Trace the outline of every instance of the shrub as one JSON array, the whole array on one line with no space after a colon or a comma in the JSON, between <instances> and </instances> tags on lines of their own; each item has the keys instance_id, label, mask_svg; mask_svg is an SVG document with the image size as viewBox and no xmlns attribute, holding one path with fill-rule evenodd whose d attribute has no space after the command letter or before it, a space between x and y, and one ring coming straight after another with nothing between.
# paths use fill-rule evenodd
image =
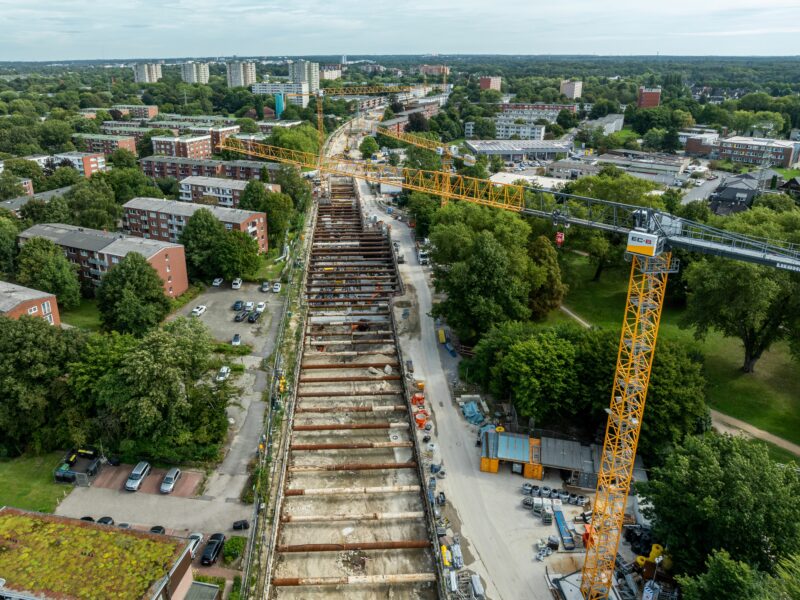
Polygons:
<instances>
[{"instance_id":1,"label":"shrub","mask_svg":"<svg viewBox=\"0 0 800 600\"><path fill-rule=\"evenodd\" d=\"M223 552L223 557L225 564L230 564L235 562L243 555L247 542L247 538L242 536L233 536L227 540Z\"/></svg>"}]
</instances>

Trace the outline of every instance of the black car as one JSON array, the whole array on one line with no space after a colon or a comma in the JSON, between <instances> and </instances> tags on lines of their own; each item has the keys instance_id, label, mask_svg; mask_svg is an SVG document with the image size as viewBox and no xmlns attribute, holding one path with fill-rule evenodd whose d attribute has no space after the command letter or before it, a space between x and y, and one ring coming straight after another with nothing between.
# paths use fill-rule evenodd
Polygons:
<instances>
[{"instance_id":1,"label":"black car","mask_svg":"<svg viewBox=\"0 0 800 600\"><path fill-rule=\"evenodd\" d=\"M98 524L110 525L114 525L114 521L112 517L108 516L100 517L97 521Z\"/></svg>"},{"instance_id":2,"label":"black car","mask_svg":"<svg viewBox=\"0 0 800 600\"><path fill-rule=\"evenodd\" d=\"M245 320L251 312L244 310L240 312L235 316L235 321L237 322L241 322Z\"/></svg>"},{"instance_id":3,"label":"black car","mask_svg":"<svg viewBox=\"0 0 800 600\"><path fill-rule=\"evenodd\" d=\"M223 533L215 533L210 537L202 555L201 560L201 565L211 565L216 562L224 547L225 537Z\"/></svg>"},{"instance_id":4,"label":"black car","mask_svg":"<svg viewBox=\"0 0 800 600\"><path fill-rule=\"evenodd\" d=\"M232 307L233 311L241 311L244 307L244 301L240 300L236 300Z\"/></svg>"},{"instance_id":5,"label":"black car","mask_svg":"<svg viewBox=\"0 0 800 600\"><path fill-rule=\"evenodd\" d=\"M257 322L260 318L262 313L261 313L257 311L253 311L248 318L248 323L253 323Z\"/></svg>"},{"instance_id":6,"label":"black car","mask_svg":"<svg viewBox=\"0 0 800 600\"><path fill-rule=\"evenodd\" d=\"M150 532L156 534L161 534L161 535L165 534L165 530L166 531L164 527L159 525L158 525L151 527Z\"/></svg>"},{"instance_id":7,"label":"black car","mask_svg":"<svg viewBox=\"0 0 800 600\"><path fill-rule=\"evenodd\" d=\"M90 516L85 516L80 519L80 520L88 522L95 522L94 518Z\"/></svg>"}]
</instances>

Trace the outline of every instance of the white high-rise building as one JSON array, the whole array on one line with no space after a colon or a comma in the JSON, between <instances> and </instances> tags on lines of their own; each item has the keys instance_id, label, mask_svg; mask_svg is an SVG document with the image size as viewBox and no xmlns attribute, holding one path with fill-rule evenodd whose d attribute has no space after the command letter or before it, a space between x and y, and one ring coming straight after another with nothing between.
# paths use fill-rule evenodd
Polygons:
<instances>
[{"instance_id":1,"label":"white high-rise building","mask_svg":"<svg viewBox=\"0 0 800 600\"><path fill-rule=\"evenodd\" d=\"M209 67L208 63L189 62L181 64L181 76L183 81L187 83L194 83L207 84L209 80Z\"/></svg>"},{"instance_id":2,"label":"white high-rise building","mask_svg":"<svg viewBox=\"0 0 800 600\"><path fill-rule=\"evenodd\" d=\"M155 63L139 63L133 66L134 76L134 81L137 83L154 83L158 81L162 78L161 64Z\"/></svg>"},{"instance_id":3,"label":"white high-rise building","mask_svg":"<svg viewBox=\"0 0 800 600\"><path fill-rule=\"evenodd\" d=\"M308 62L304 60L300 60L295 62L289 63L289 79L295 83L308 83L309 89L312 93L318 91L320 78L319 69L319 63Z\"/></svg>"},{"instance_id":4,"label":"white high-rise building","mask_svg":"<svg viewBox=\"0 0 800 600\"><path fill-rule=\"evenodd\" d=\"M566 80L562 80L560 84L560 93L564 95L570 99L579 99L582 95L582 81Z\"/></svg>"},{"instance_id":5,"label":"white high-rise building","mask_svg":"<svg viewBox=\"0 0 800 600\"><path fill-rule=\"evenodd\" d=\"M251 62L245 62L236 61L227 63L227 84L229 88L240 87L246 87L256 83L256 72L255 63Z\"/></svg>"},{"instance_id":6,"label":"white high-rise building","mask_svg":"<svg viewBox=\"0 0 800 600\"><path fill-rule=\"evenodd\" d=\"M263 82L252 85L251 90L253 94L267 95L284 94L296 94L289 96L285 96L285 101L303 108L307 107L309 102L309 86L307 82L297 83L286 83Z\"/></svg>"}]
</instances>

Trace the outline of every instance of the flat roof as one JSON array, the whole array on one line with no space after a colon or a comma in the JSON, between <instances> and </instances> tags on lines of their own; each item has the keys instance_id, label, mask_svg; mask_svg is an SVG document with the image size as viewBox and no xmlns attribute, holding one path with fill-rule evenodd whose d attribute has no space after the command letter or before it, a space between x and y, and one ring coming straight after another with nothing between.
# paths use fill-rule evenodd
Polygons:
<instances>
[{"instance_id":1,"label":"flat roof","mask_svg":"<svg viewBox=\"0 0 800 600\"><path fill-rule=\"evenodd\" d=\"M530 462L530 444L528 435L503 432L498 434L497 459L526 463Z\"/></svg>"},{"instance_id":2,"label":"flat roof","mask_svg":"<svg viewBox=\"0 0 800 600\"><path fill-rule=\"evenodd\" d=\"M16 212L33 199L44 200L42 201L48 202L54 197L63 195L70 190L74 186L67 186L37 193L32 196L26 195L0 202L0 207L8 209Z\"/></svg>"},{"instance_id":3,"label":"flat roof","mask_svg":"<svg viewBox=\"0 0 800 600\"><path fill-rule=\"evenodd\" d=\"M151 138L151 141L172 141L170 142L181 141L186 142L203 140L207 139L210 140L210 135L199 135L185 134L187 135L171 136L155 136Z\"/></svg>"},{"instance_id":4,"label":"flat roof","mask_svg":"<svg viewBox=\"0 0 800 600\"><path fill-rule=\"evenodd\" d=\"M135 139L129 136L122 136L106 134L84 133L77 133L72 136L77 137L89 139L89 138L96 139L116 140L118 141L122 140Z\"/></svg>"},{"instance_id":5,"label":"flat roof","mask_svg":"<svg viewBox=\"0 0 800 600\"><path fill-rule=\"evenodd\" d=\"M102 249L102 253L123 257L132 252L140 254L146 258L150 258L159 252L167 248L178 248L182 245L157 240L128 236L116 239Z\"/></svg>"},{"instance_id":6,"label":"flat roof","mask_svg":"<svg viewBox=\"0 0 800 600\"><path fill-rule=\"evenodd\" d=\"M474 151L479 152L483 151L509 153L522 153L528 151L539 150L568 151L571 146L570 142L563 142L556 140L467 140L466 145Z\"/></svg>"},{"instance_id":7,"label":"flat roof","mask_svg":"<svg viewBox=\"0 0 800 600\"><path fill-rule=\"evenodd\" d=\"M589 473L596 473L591 447L572 440L565 440L542 436L541 441L541 462L545 467L567 469Z\"/></svg>"},{"instance_id":8,"label":"flat roof","mask_svg":"<svg viewBox=\"0 0 800 600\"><path fill-rule=\"evenodd\" d=\"M197 581L193 581L183 600L216 600L219 596L219 588L215 585Z\"/></svg>"},{"instance_id":9,"label":"flat roof","mask_svg":"<svg viewBox=\"0 0 800 600\"><path fill-rule=\"evenodd\" d=\"M125 530L84 521L2 507L0 511L0 545L5 549L0 554L0 568L6 589L37 597L71 600L112 597L121 600L137 600L151 597L163 579L186 551L187 540L129 529Z\"/></svg>"},{"instance_id":10,"label":"flat roof","mask_svg":"<svg viewBox=\"0 0 800 600\"><path fill-rule=\"evenodd\" d=\"M255 211L251 211L242 209L228 208L211 205L206 205L188 202L145 197L136 197L125 203L122 208L127 208L150 211L165 212L175 215L190 216L200 209L208 209L219 221L240 223L250 218L265 214Z\"/></svg>"},{"instance_id":11,"label":"flat roof","mask_svg":"<svg viewBox=\"0 0 800 600\"><path fill-rule=\"evenodd\" d=\"M71 151L67 152L58 153L53 155L55 157L69 157L73 158L96 157L103 157L103 153L86 152Z\"/></svg>"},{"instance_id":12,"label":"flat roof","mask_svg":"<svg viewBox=\"0 0 800 600\"><path fill-rule=\"evenodd\" d=\"M734 136L732 137L720 140L720 143L725 143L744 144L756 146L779 146L783 147L794 148L797 143L789 140L781 140L765 138L760 138L741 136Z\"/></svg>"},{"instance_id":13,"label":"flat roof","mask_svg":"<svg viewBox=\"0 0 800 600\"><path fill-rule=\"evenodd\" d=\"M53 294L18 285L4 281L0 281L0 312L7 312L23 302L50 297L54 295Z\"/></svg>"},{"instance_id":14,"label":"flat roof","mask_svg":"<svg viewBox=\"0 0 800 600\"><path fill-rule=\"evenodd\" d=\"M281 168L281 163L264 162L253 160L242 159L225 161L214 159L194 159L183 157L178 157L155 155L141 158L140 157L139 162L151 162L201 165L214 166L230 166L247 167L256 168L254 167L266 168L270 170L277 170Z\"/></svg>"},{"instance_id":15,"label":"flat roof","mask_svg":"<svg viewBox=\"0 0 800 600\"><path fill-rule=\"evenodd\" d=\"M181 184L204 186L221 187L232 189L244 190L248 183L247 181L213 177L197 176L190 176L180 181Z\"/></svg>"},{"instance_id":16,"label":"flat roof","mask_svg":"<svg viewBox=\"0 0 800 600\"><path fill-rule=\"evenodd\" d=\"M35 237L41 237L52 240L57 245L110 254L123 257L130 252L136 252L148 258L166 248L180 247L180 245L156 240L132 237L119 233L114 233L57 223L34 225L19 234L22 239L29 239Z\"/></svg>"}]
</instances>

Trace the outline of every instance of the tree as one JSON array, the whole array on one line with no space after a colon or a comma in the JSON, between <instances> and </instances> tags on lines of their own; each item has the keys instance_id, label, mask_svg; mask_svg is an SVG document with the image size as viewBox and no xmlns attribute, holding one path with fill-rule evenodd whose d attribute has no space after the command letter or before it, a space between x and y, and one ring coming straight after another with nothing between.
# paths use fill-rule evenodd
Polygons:
<instances>
[{"instance_id":1,"label":"tree","mask_svg":"<svg viewBox=\"0 0 800 600\"><path fill-rule=\"evenodd\" d=\"M408 123L406 126L406 131L411 132L425 132L430 131L430 125L427 118L420 112L414 112L408 115Z\"/></svg>"},{"instance_id":2,"label":"tree","mask_svg":"<svg viewBox=\"0 0 800 600\"><path fill-rule=\"evenodd\" d=\"M72 127L66 122L52 119L42 123L38 130L39 137L41 146L48 152L59 152L67 150L71 150L74 148L71 144L71 138L74 132Z\"/></svg>"},{"instance_id":3,"label":"tree","mask_svg":"<svg viewBox=\"0 0 800 600\"><path fill-rule=\"evenodd\" d=\"M774 569L776 562L800 551L800 506L796 501L800 488L797 472L791 465L787 468L771 460L765 445L741 437L709 433L702 436L690 436L670 454L663 466L652 469L649 483L642 485L642 492L653 505L648 512L654 519L654 534L671 552L677 573L693 576L703 572L706 559L714 550L726 550L733 560L744 562L755 568L769 572Z\"/></svg>"},{"instance_id":4,"label":"tree","mask_svg":"<svg viewBox=\"0 0 800 600\"><path fill-rule=\"evenodd\" d=\"M202 278L209 278L218 276L217 269L218 261L216 252L219 244L226 232L224 225L207 209L200 209L189 218L180 237L180 243L184 246L188 269L193 279Z\"/></svg>"},{"instance_id":5,"label":"tree","mask_svg":"<svg viewBox=\"0 0 800 600\"><path fill-rule=\"evenodd\" d=\"M18 233L16 223L10 219L5 217L0 217L0 277L5 278L9 277L13 273L14 267L14 261L16 254L17 244L16 240Z\"/></svg>"},{"instance_id":6,"label":"tree","mask_svg":"<svg viewBox=\"0 0 800 600\"><path fill-rule=\"evenodd\" d=\"M17 260L17 281L21 285L56 295L59 306L66 309L72 308L78 305L80 301L80 287L76 267L69 262L61 249L48 239L36 237L26 241L20 250Z\"/></svg>"},{"instance_id":7,"label":"tree","mask_svg":"<svg viewBox=\"0 0 800 600\"><path fill-rule=\"evenodd\" d=\"M40 191L46 188L46 179L43 170L39 164L33 161L22 159L8 159L4 161L4 174L8 173L17 177L31 179L33 185L34 191Z\"/></svg>"},{"instance_id":8,"label":"tree","mask_svg":"<svg viewBox=\"0 0 800 600\"><path fill-rule=\"evenodd\" d=\"M58 166L49 177L48 176L45 185L49 190L61 188L73 185L83 180L83 178L74 167L70 165L71 166Z\"/></svg>"},{"instance_id":9,"label":"tree","mask_svg":"<svg viewBox=\"0 0 800 600\"><path fill-rule=\"evenodd\" d=\"M215 248L218 271L223 278L230 279L251 275L257 271L260 263L258 242L245 232L233 230L226 232Z\"/></svg>"},{"instance_id":10,"label":"tree","mask_svg":"<svg viewBox=\"0 0 800 600\"><path fill-rule=\"evenodd\" d=\"M118 148L111 153L109 157L109 163L118 168L137 168L137 159L136 155L128 150Z\"/></svg>"},{"instance_id":11,"label":"tree","mask_svg":"<svg viewBox=\"0 0 800 600\"><path fill-rule=\"evenodd\" d=\"M776 576L768 582L767 587L772 595L770 597L779 600L800 600L800 554L796 554L781 561L776 570Z\"/></svg>"},{"instance_id":12,"label":"tree","mask_svg":"<svg viewBox=\"0 0 800 600\"><path fill-rule=\"evenodd\" d=\"M262 211L265 203L268 192L264 185L259 180L250 180L246 185L240 197L239 204L240 208L248 210L257 210Z\"/></svg>"},{"instance_id":13,"label":"tree","mask_svg":"<svg viewBox=\"0 0 800 600\"><path fill-rule=\"evenodd\" d=\"M148 129L142 136L140 140L136 143L137 153L140 158L147 157L153 155L152 137L163 136L174 136L173 132L169 129L156 128L152 129Z\"/></svg>"},{"instance_id":14,"label":"tree","mask_svg":"<svg viewBox=\"0 0 800 600\"><path fill-rule=\"evenodd\" d=\"M18 177L9 172L3 172L0 176L0 200L5 200L19 197L24 195L25 191L20 182Z\"/></svg>"},{"instance_id":15,"label":"tree","mask_svg":"<svg viewBox=\"0 0 800 600\"><path fill-rule=\"evenodd\" d=\"M73 224L73 213L63 196L56 196L47 201L34 198L20 208L20 217L27 222L35 224L40 223L58 223Z\"/></svg>"},{"instance_id":16,"label":"tree","mask_svg":"<svg viewBox=\"0 0 800 600\"><path fill-rule=\"evenodd\" d=\"M288 230L295 211L294 210L292 199L289 195L282 193L269 192L265 199L262 211L266 213L267 217L268 236L270 243L274 246L282 243Z\"/></svg>"},{"instance_id":17,"label":"tree","mask_svg":"<svg viewBox=\"0 0 800 600\"><path fill-rule=\"evenodd\" d=\"M240 133L255 134L260 133L260 129L255 120L248 118L240 118L242 119L237 119L236 123L240 128Z\"/></svg>"},{"instance_id":18,"label":"tree","mask_svg":"<svg viewBox=\"0 0 800 600\"><path fill-rule=\"evenodd\" d=\"M164 292L163 282L156 271L141 254L133 252L126 256L105 274L97 291L98 307L104 329L140 336L158 325L169 312L170 303Z\"/></svg>"},{"instance_id":19,"label":"tree","mask_svg":"<svg viewBox=\"0 0 800 600\"><path fill-rule=\"evenodd\" d=\"M549 239L543 236L538 236L531 241L529 252L534 265L538 267L537 271L543 275L532 282L529 305L531 312L531 317L536 320L544 319L550 311L558 308L566 295L568 288L561 280L561 274L556 251Z\"/></svg>"},{"instance_id":20,"label":"tree","mask_svg":"<svg viewBox=\"0 0 800 600\"><path fill-rule=\"evenodd\" d=\"M682 577L678 579L680 584L684 600L705 600L716 596L724 589L726 600L764 600L768 597L765 588L765 576L745 563L733 560L727 552L714 550L706 562L707 569L705 573L692 577Z\"/></svg>"},{"instance_id":21,"label":"tree","mask_svg":"<svg viewBox=\"0 0 800 600\"><path fill-rule=\"evenodd\" d=\"M432 221L436 213L440 206L440 201L420 192L412 192L408 198L408 209L415 223L415 233L418 238L424 238L428 237Z\"/></svg>"},{"instance_id":22,"label":"tree","mask_svg":"<svg viewBox=\"0 0 800 600\"><path fill-rule=\"evenodd\" d=\"M94 179L79 183L66 193L64 198L71 212L70 221L77 225L97 229L115 230L118 222L122 215L122 208L115 200L113 190L104 180Z\"/></svg>"},{"instance_id":23,"label":"tree","mask_svg":"<svg viewBox=\"0 0 800 600\"><path fill-rule=\"evenodd\" d=\"M557 124L565 130L571 129L577 126L579 121L578 116L575 112L570 111L566 109L562 109L558 114L556 121Z\"/></svg>"},{"instance_id":24,"label":"tree","mask_svg":"<svg viewBox=\"0 0 800 600\"><path fill-rule=\"evenodd\" d=\"M371 158L373 154L378 153L380 149L377 142L374 137L370 136L366 136L363 140L359 146L359 150L363 158Z\"/></svg>"},{"instance_id":25,"label":"tree","mask_svg":"<svg viewBox=\"0 0 800 600\"><path fill-rule=\"evenodd\" d=\"M289 165L281 165L275 175L274 182L280 186L282 193L288 194L292 198L294 205L296 211L304 213L311 201L312 193L309 182L301 176L299 171L296 167Z\"/></svg>"},{"instance_id":26,"label":"tree","mask_svg":"<svg viewBox=\"0 0 800 600\"><path fill-rule=\"evenodd\" d=\"M120 205L135 197L154 197L159 198L163 197L161 191L155 183L137 168L116 168L110 171L95 173L91 179L91 183L102 182L108 184L113 191L115 201Z\"/></svg>"}]
</instances>

